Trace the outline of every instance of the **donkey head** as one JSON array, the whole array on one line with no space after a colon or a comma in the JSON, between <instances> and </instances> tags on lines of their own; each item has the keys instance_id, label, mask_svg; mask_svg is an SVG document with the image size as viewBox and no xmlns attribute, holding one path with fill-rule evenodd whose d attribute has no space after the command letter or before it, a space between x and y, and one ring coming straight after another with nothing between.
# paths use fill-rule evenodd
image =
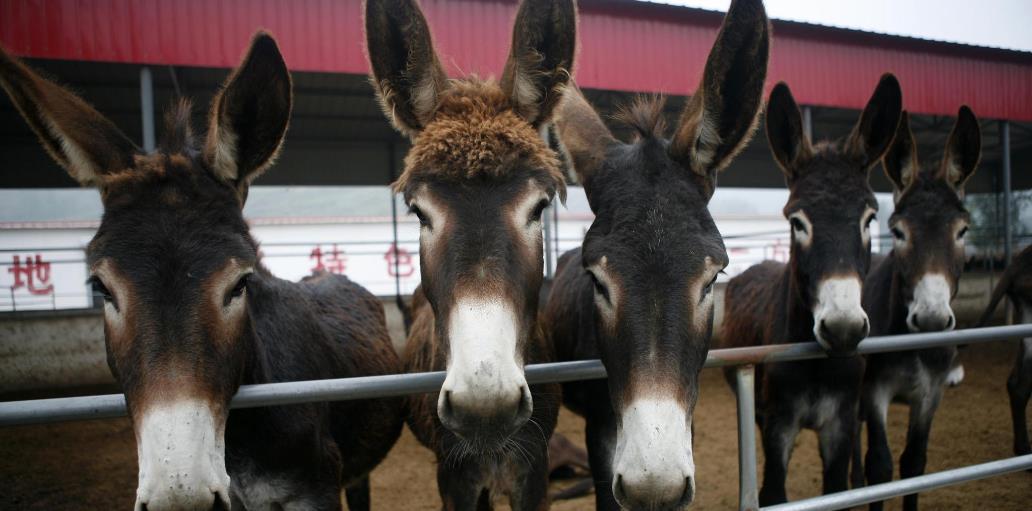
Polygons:
<instances>
[{"instance_id":1,"label":"donkey head","mask_svg":"<svg viewBox=\"0 0 1032 511\"><path fill-rule=\"evenodd\" d=\"M714 281L729 261L721 237L707 207L716 185L717 174L750 139L762 101L769 42L768 20L760 0L740 0L733 2L707 61L701 84L681 115L671 141L662 137L662 105L657 102L638 103L622 115L639 134L631 144L617 141L576 89L567 92L556 123L558 137L584 188L596 216L584 239L581 262L593 281L596 321L599 327L598 347L607 371L613 408L618 418L617 446L614 455L614 496L628 509L680 509L692 502L695 490L692 444L692 414L698 395L698 376L707 356L712 326Z\"/></svg>"},{"instance_id":2,"label":"donkey head","mask_svg":"<svg viewBox=\"0 0 1032 511\"><path fill-rule=\"evenodd\" d=\"M229 481L224 462L224 434L229 402L240 384L251 353L253 333L249 315L249 277L258 265L257 249L241 213L249 182L271 164L286 130L291 106L291 79L272 37L258 34L240 68L234 72L213 103L208 138L202 149L195 147L191 133L189 105L184 103L169 113L167 133L159 152L144 155L116 126L72 93L40 77L0 50L0 82L53 158L80 183L99 187L104 208L101 225L86 250L91 284L104 300L105 335L109 366L125 393L137 438L139 474L136 508L149 510L229 508Z\"/></svg>"},{"instance_id":3,"label":"donkey head","mask_svg":"<svg viewBox=\"0 0 1032 511\"><path fill-rule=\"evenodd\" d=\"M907 307L906 325L913 332L951 330L957 322L949 303L956 291L964 260L964 237L968 229L969 214L963 203L963 185L976 170L980 157L981 140L978 122L969 107L961 106L957 121L948 139L943 160L939 165L922 168L918 160L916 143L909 126L908 116L904 111L894 142L883 160L885 171L895 187L895 210L888 222L894 239L894 262L902 297Z\"/></svg>"},{"instance_id":4,"label":"donkey head","mask_svg":"<svg viewBox=\"0 0 1032 511\"><path fill-rule=\"evenodd\" d=\"M435 315L435 335L447 354L447 374L438 402L438 417L448 429L480 446L494 445L521 427L531 416L533 400L522 370L537 337L536 312L543 267L541 214L556 194L564 198L565 187L556 156L541 136L568 80L574 57L576 16L573 0L524 0L516 17L511 52L499 83L474 79L448 80L432 46L427 24L415 0L366 0L366 32L374 85L385 112L398 130L412 137L412 147L406 158L404 171L394 186L419 219L422 286Z\"/></svg>"},{"instance_id":5,"label":"donkey head","mask_svg":"<svg viewBox=\"0 0 1032 511\"><path fill-rule=\"evenodd\" d=\"M791 261L797 297L809 311L802 313L812 318L814 335L824 349L835 354L851 353L869 331L869 320L861 305L862 284L870 263L870 224L874 221L878 206L868 182L869 172L887 150L892 140L901 115L902 101L899 83L890 73L882 77L850 136L837 141L812 145L803 133L800 111L787 85L781 82L772 90L767 108L766 127L771 151L785 175L790 194L784 213L791 223Z\"/></svg>"}]
</instances>

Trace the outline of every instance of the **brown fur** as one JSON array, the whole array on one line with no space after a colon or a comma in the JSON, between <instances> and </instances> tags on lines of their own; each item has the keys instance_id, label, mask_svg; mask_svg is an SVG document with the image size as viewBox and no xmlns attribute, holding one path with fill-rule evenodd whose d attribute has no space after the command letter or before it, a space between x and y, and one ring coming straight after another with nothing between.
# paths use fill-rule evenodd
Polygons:
<instances>
[{"instance_id":1,"label":"brown fur","mask_svg":"<svg viewBox=\"0 0 1032 511\"><path fill-rule=\"evenodd\" d=\"M565 200L565 183L556 154L544 142L528 123L516 114L509 99L496 83L472 79L451 81L452 86L443 93L433 122L416 136L412 148L406 157L403 173L393 185L396 192L409 192L413 183L428 180L504 179L524 169L517 165L527 165L542 172L549 187L556 190Z\"/></svg>"}]
</instances>

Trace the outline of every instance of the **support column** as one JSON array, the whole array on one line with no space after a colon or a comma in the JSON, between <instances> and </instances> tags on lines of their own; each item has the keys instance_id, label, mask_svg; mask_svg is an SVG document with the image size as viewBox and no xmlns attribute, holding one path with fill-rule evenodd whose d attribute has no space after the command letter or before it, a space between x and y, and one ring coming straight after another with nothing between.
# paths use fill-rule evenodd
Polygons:
<instances>
[{"instance_id":1,"label":"support column","mask_svg":"<svg viewBox=\"0 0 1032 511\"><path fill-rule=\"evenodd\" d=\"M802 112L803 130L804 136L812 142L813 140L812 111L811 106L802 106Z\"/></svg>"},{"instance_id":2,"label":"support column","mask_svg":"<svg viewBox=\"0 0 1032 511\"><path fill-rule=\"evenodd\" d=\"M401 295L400 285L399 258L398 256L400 251L398 233L397 205L397 201L393 190L389 188L388 192L391 203L392 233L393 237L393 245L395 253L393 262L396 293L396 299L400 299ZM396 160L396 149L393 143L388 143L389 161L390 183L393 184L397 177Z\"/></svg>"},{"instance_id":3,"label":"support column","mask_svg":"<svg viewBox=\"0 0 1032 511\"><path fill-rule=\"evenodd\" d=\"M1006 264L1010 265L1012 258L1013 247L1012 228L1011 222L1012 216L1012 194L1011 171L1011 155L1009 121L1001 121L999 126L1001 143L1002 163L1003 213L1004 239L1004 256Z\"/></svg>"},{"instance_id":4,"label":"support column","mask_svg":"<svg viewBox=\"0 0 1032 511\"><path fill-rule=\"evenodd\" d=\"M545 244L544 248L545 256L545 275L547 279L553 277L553 242L552 233L553 227L552 210L556 207L554 202L543 213L543 232Z\"/></svg>"},{"instance_id":5,"label":"support column","mask_svg":"<svg viewBox=\"0 0 1032 511\"><path fill-rule=\"evenodd\" d=\"M156 146L155 139L155 130L154 109L153 86L152 74L149 66L143 66L140 71L140 89L141 113L143 148L145 152L149 153L154 151Z\"/></svg>"}]
</instances>

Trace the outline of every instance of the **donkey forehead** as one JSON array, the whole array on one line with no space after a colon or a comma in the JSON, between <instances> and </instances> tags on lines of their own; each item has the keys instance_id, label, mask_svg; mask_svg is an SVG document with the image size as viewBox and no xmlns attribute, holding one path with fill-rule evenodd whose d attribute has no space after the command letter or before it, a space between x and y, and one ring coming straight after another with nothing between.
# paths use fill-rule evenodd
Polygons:
<instances>
[{"instance_id":1,"label":"donkey forehead","mask_svg":"<svg viewBox=\"0 0 1032 511\"><path fill-rule=\"evenodd\" d=\"M536 169L549 176L557 185L563 182L556 154L545 143L540 133L514 111L504 93L494 83L461 83L448 90L433 118L417 136L405 160L405 169L398 181L398 187L404 189L409 181L432 179L506 178L527 168Z\"/></svg>"},{"instance_id":2,"label":"donkey forehead","mask_svg":"<svg viewBox=\"0 0 1032 511\"><path fill-rule=\"evenodd\" d=\"M898 197L892 218L905 218L920 222L944 221L960 217L967 217L969 213L955 190L943 180L923 178L917 180Z\"/></svg>"}]
</instances>

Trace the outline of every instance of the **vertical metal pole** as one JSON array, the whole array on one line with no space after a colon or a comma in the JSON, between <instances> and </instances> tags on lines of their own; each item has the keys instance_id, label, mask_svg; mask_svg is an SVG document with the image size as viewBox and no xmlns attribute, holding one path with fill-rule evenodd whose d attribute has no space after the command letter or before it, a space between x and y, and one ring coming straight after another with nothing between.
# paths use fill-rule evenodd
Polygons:
<instances>
[{"instance_id":1,"label":"vertical metal pole","mask_svg":"<svg viewBox=\"0 0 1032 511\"><path fill-rule=\"evenodd\" d=\"M545 274L547 278L551 278L553 275L553 250L552 227L552 216L550 211L545 211L543 215L545 246ZM549 208L554 210L555 206L554 203Z\"/></svg>"},{"instance_id":2,"label":"vertical metal pole","mask_svg":"<svg viewBox=\"0 0 1032 511\"><path fill-rule=\"evenodd\" d=\"M812 114L812 110L810 106L802 106L803 128L804 136L808 139L812 141L813 139Z\"/></svg>"},{"instance_id":3,"label":"vertical metal pole","mask_svg":"<svg viewBox=\"0 0 1032 511\"><path fill-rule=\"evenodd\" d=\"M1005 263L1009 265L1012 259L1013 244L1011 220L1012 206L1011 161L1010 134L1009 125L1009 121L1001 121L999 126L1001 139L1002 163L1003 211L1004 245L1004 253Z\"/></svg>"},{"instance_id":4,"label":"vertical metal pole","mask_svg":"<svg viewBox=\"0 0 1032 511\"><path fill-rule=\"evenodd\" d=\"M140 86L141 114L143 141L143 149L148 153L154 151L155 147L155 127L154 112L153 83L151 71L149 67L145 66L140 69Z\"/></svg>"},{"instance_id":5,"label":"vertical metal pole","mask_svg":"<svg viewBox=\"0 0 1032 511\"><path fill-rule=\"evenodd\" d=\"M759 509L758 498L755 422L755 370L753 365L744 365L736 368L736 382L738 414L739 458L739 477L740 481L739 496L739 511L754 511Z\"/></svg>"},{"instance_id":6,"label":"vertical metal pole","mask_svg":"<svg viewBox=\"0 0 1032 511\"><path fill-rule=\"evenodd\" d=\"M399 259L398 231L397 210L397 202L393 190L389 188L389 195L391 202L391 208L393 243L395 254L393 265L394 265L394 276L396 291L396 298L400 299L401 295L400 286ZM389 157L389 163L390 181L392 185L396 177L396 157L394 143L388 143Z\"/></svg>"}]
</instances>

